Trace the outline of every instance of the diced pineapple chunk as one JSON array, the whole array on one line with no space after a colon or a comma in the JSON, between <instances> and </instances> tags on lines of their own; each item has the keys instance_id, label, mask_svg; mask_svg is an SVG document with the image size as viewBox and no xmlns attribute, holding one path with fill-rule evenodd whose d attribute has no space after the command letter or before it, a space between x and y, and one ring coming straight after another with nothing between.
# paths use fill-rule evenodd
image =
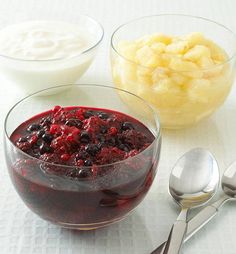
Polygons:
<instances>
[{"instance_id":1,"label":"diced pineapple chunk","mask_svg":"<svg viewBox=\"0 0 236 254\"><path fill-rule=\"evenodd\" d=\"M195 46L186 52L183 57L186 61L187 60L194 62L198 61L200 58L205 57L210 58L211 56L210 50L205 46L201 45L197 45Z\"/></svg>"},{"instance_id":2,"label":"diced pineapple chunk","mask_svg":"<svg viewBox=\"0 0 236 254\"><path fill-rule=\"evenodd\" d=\"M188 80L189 79L185 76L181 74L177 73L174 72L173 74L172 72L170 76L173 81L178 85L182 87L183 87L187 84Z\"/></svg>"},{"instance_id":3,"label":"diced pineapple chunk","mask_svg":"<svg viewBox=\"0 0 236 254\"><path fill-rule=\"evenodd\" d=\"M182 75L193 78L200 78L202 77L202 73L201 71L196 64L191 62L179 59L172 59L169 66L173 71L182 72Z\"/></svg>"},{"instance_id":4,"label":"diced pineapple chunk","mask_svg":"<svg viewBox=\"0 0 236 254\"><path fill-rule=\"evenodd\" d=\"M156 42L151 45L151 49L157 54L160 54L164 52L165 50L166 45L164 43L160 42Z\"/></svg>"},{"instance_id":5,"label":"diced pineapple chunk","mask_svg":"<svg viewBox=\"0 0 236 254\"><path fill-rule=\"evenodd\" d=\"M182 37L184 38L188 41L189 45L189 47L194 47L196 45L201 45L205 39L202 33L196 32L190 34Z\"/></svg>"},{"instance_id":6,"label":"diced pineapple chunk","mask_svg":"<svg viewBox=\"0 0 236 254\"><path fill-rule=\"evenodd\" d=\"M182 54L186 52L189 48L189 46L188 41L186 41L182 40L184 41L179 41L173 42L167 46L166 47L166 52L172 54Z\"/></svg>"},{"instance_id":7,"label":"diced pineapple chunk","mask_svg":"<svg viewBox=\"0 0 236 254\"><path fill-rule=\"evenodd\" d=\"M152 49L148 46L144 46L137 51L136 56L136 61L140 64L147 67L156 67L157 63L156 58L157 60L157 57Z\"/></svg>"},{"instance_id":8,"label":"diced pineapple chunk","mask_svg":"<svg viewBox=\"0 0 236 254\"><path fill-rule=\"evenodd\" d=\"M153 44L154 43L161 42L159 43L164 43L166 45L170 44L172 41L172 37L170 36L164 35L166 34L156 33L158 34L147 35L143 37L143 43L144 41L145 45L149 45L149 46Z\"/></svg>"},{"instance_id":9,"label":"diced pineapple chunk","mask_svg":"<svg viewBox=\"0 0 236 254\"><path fill-rule=\"evenodd\" d=\"M197 62L198 65L203 69L207 69L212 67L213 65L214 67L214 63L211 58L206 56L202 56Z\"/></svg>"},{"instance_id":10,"label":"diced pineapple chunk","mask_svg":"<svg viewBox=\"0 0 236 254\"><path fill-rule=\"evenodd\" d=\"M165 93L169 91L169 89L175 89L175 87L172 80L168 78L163 79L159 80L159 82L157 84L153 85L153 88L155 92L161 93Z\"/></svg>"},{"instance_id":11,"label":"diced pineapple chunk","mask_svg":"<svg viewBox=\"0 0 236 254\"><path fill-rule=\"evenodd\" d=\"M167 68L161 67L159 67L155 69L152 73L152 80L153 84L156 84L162 79L168 78L169 70Z\"/></svg>"},{"instance_id":12,"label":"diced pineapple chunk","mask_svg":"<svg viewBox=\"0 0 236 254\"><path fill-rule=\"evenodd\" d=\"M190 71L194 71L198 70L198 69L197 65L191 62L175 58L174 57L171 61L169 66L172 70L177 71L183 72Z\"/></svg>"},{"instance_id":13,"label":"diced pineapple chunk","mask_svg":"<svg viewBox=\"0 0 236 254\"><path fill-rule=\"evenodd\" d=\"M152 74L148 68L145 68L141 66L142 67L137 67L137 79L139 83L143 85L150 86L152 85Z\"/></svg>"}]
</instances>

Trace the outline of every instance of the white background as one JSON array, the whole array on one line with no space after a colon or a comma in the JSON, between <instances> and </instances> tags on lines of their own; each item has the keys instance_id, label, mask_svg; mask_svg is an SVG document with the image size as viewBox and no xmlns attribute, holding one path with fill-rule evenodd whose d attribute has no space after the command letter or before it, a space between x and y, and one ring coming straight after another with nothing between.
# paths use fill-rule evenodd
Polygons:
<instances>
[{"instance_id":1,"label":"white background","mask_svg":"<svg viewBox=\"0 0 236 254\"><path fill-rule=\"evenodd\" d=\"M169 230L179 210L168 196L167 189L168 177L171 167L180 155L189 149L198 146L208 148L217 158L222 172L229 163L236 159L236 108L235 89L233 89L226 103L209 119L190 129L178 131L163 131L163 145L161 161L157 177L150 191L145 200L132 215L125 220L107 228L90 232L74 232L62 229L43 221L30 212L20 200L10 183L4 161L2 139L0 139L0 158L1 162L0 177L0 254L36 253L49 254L96 253L122 253L126 254L133 253L148 253L166 239ZM0 22L13 20L15 16L29 17L59 13L66 15L86 14L95 18L104 26L105 36L96 59L90 68L80 81L80 83L95 83L112 85L109 61L109 48L112 31L120 24L137 17L147 15L165 13L180 13L201 16L215 20L227 26L236 32L236 1L230 0L113 0L0 0ZM226 205L220 212L216 218L197 234L184 246L183 253L190 254L236 254L235 236L236 232L236 205L232 203ZM0 80L0 132L3 133L3 121L7 110L21 95L3 80Z\"/></svg>"}]
</instances>

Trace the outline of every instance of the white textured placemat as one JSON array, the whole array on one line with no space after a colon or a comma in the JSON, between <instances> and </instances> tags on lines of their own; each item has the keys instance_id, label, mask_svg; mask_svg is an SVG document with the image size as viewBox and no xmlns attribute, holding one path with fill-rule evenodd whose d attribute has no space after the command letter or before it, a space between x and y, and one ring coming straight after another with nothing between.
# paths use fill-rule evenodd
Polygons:
<instances>
[{"instance_id":1,"label":"white textured placemat","mask_svg":"<svg viewBox=\"0 0 236 254\"><path fill-rule=\"evenodd\" d=\"M78 232L63 229L42 220L28 210L17 195L10 182L4 160L2 137L0 141L0 158L1 162L0 179L0 254L70 254L74 253L125 254L133 253L147 254L167 237L169 230L179 211L167 194L168 175L171 167L181 154L196 146L200 146L210 149L217 158L222 171L231 162L236 159L236 109L235 88L232 93L223 107L212 117L193 128L179 131L164 131L162 153L158 175L150 191L142 204L126 219L119 223L99 230L88 232ZM218 21L228 26L236 31L236 1L232 0L177 0L70 0L7 0L0 0L0 20L14 19L15 15L29 16L33 17L35 13L44 15L57 12L73 14L87 14L94 17L104 25L105 31L105 37L96 59L92 66L80 81L86 83L112 84L111 79L109 61L109 40L111 33L117 25L135 17L160 13L170 13L174 12L204 16ZM236 254L235 234L236 230L236 205L232 203L226 205L221 211L216 218L197 234L184 246L183 253L188 254ZM14 101L21 95L3 80L0 81L0 132L3 133L3 121L5 114Z\"/></svg>"}]
</instances>

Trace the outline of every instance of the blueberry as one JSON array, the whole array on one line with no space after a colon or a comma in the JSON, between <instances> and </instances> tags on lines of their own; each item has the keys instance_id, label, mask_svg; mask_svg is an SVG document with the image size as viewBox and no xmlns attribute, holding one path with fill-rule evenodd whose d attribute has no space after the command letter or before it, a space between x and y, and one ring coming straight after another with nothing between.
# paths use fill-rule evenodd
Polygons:
<instances>
[{"instance_id":1,"label":"blueberry","mask_svg":"<svg viewBox=\"0 0 236 254\"><path fill-rule=\"evenodd\" d=\"M53 135L49 134L50 133L46 133L42 135L42 139L47 143L51 143L51 142L53 139L54 138Z\"/></svg>"},{"instance_id":2,"label":"blueberry","mask_svg":"<svg viewBox=\"0 0 236 254\"><path fill-rule=\"evenodd\" d=\"M130 147L127 145L121 144L120 146L119 144L119 149L124 150L122 151L129 152L130 151Z\"/></svg>"},{"instance_id":3,"label":"blueberry","mask_svg":"<svg viewBox=\"0 0 236 254\"><path fill-rule=\"evenodd\" d=\"M30 125L27 129L27 131L29 131L30 132L39 130L41 127L39 124L34 124Z\"/></svg>"},{"instance_id":4,"label":"blueberry","mask_svg":"<svg viewBox=\"0 0 236 254\"><path fill-rule=\"evenodd\" d=\"M93 163L92 160L88 159L84 161L84 165L87 166L92 166Z\"/></svg>"},{"instance_id":5,"label":"blueberry","mask_svg":"<svg viewBox=\"0 0 236 254\"><path fill-rule=\"evenodd\" d=\"M23 142L27 142L27 137L22 137L20 138L19 138L18 142L23 143Z\"/></svg>"},{"instance_id":6,"label":"blueberry","mask_svg":"<svg viewBox=\"0 0 236 254\"><path fill-rule=\"evenodd\" d=\"M52 152L50 151L52 150L51 147L44 143L42 143L39 148L41 154Z\"/></svg>"},{"instance_id":7,"label":"blueberry","mask_svg":"<svg viewBox=\"0 0 236 254\"><path fill-rule=\"evenodd\" d=\"M47 118L42 118L40 122L43 126L49 126L52 122L51 117L45 117Z\"/></svg>"},{"instance_id":8,"label":"blueberry","mask_svg":"<svg viewBox=\"0 0 236 254\"><path fill-rule=\"evenodd\" d=\"M37 148L38 147L41 146L42 142L42 140L38 139L36 143Z\"/></svg>"},{"instance_id":9,"label":"blueberry","mask_svg":"<svg viewBox=\"0 0 236 254\"><path fill-rule=\"evenodd\" d=\"M97 145L99 150L102 150L100 149L104 146L105 142L99 142Z\"/></svg>"},{"instance_id":10,"label":"blueberry","mask_svg":"<svg viewBox=\"0 0 236 254\"><path fill-rule=\"evenodd\" d=\"M45 130L41 129L43 130L39 130L37 133L37 137L41 138L45 133Z\"/></svg>"},{"instance_id":11,"label":"blueberry","mask_svg":"<svg viewBox=\"0 0 236 254\"><path fill-rule=\"evenodd\" d=\"M109 145L114 146L116 144L116 140L113 136L112 138L110 138L107 142Z\"/></svg>"},{"instance_id":12,"label":"blueberry","mask_svg":"<svg viewBox=\"0 0 236 254\"><path fill-rule=\"evenodd\" d=\"M82 178L86 178L90 176L91 176L91 174L90 170L83 168L81 169L80 169L78 173L78 177Z\"/></svg>"},{"instance_id":13,"label":"blueberry","mask_svg":"<svg viewBox=\"0 0 236 254\"><path fill-rule=\"evenodd\" d=\"M76 158L77 160L82 159L83 159L83 160L87 158L88 155L86 151L80 151L78 152L80 153L76 154Z\"/></svg>"},{"instance_id":14,"label":"blueberry","mask_svg":"<svg viewBox=\"0 0 236 254\"><path fill-rule=\"evenodd\" d=\"M94 116L94 112L92 110L88 110L83 113L83 114L85 118L90 118L88 117Z\"/></svg>"},{"instance_id":15,"label":"blueberry","mask_svg":"<svg viewBox=\"0 0 236 254\"><path fill-rule=\"evenodd\" d=\"M125 132L125 130L129 130L134 129L133 125L129 122L124 122L121 127L123 131L124 130Z\"/></svg>"},{"instance_id":16,"label":"blueberry","mask_svg":"<svg viewBox=\"0 0 236 254\"><path fill-rule=\"evenodd\" d=\"M90 137L88 133L89 132L83 131L82 131L80 135L80 141L83 143L88 143L90 141Z\"/></svg>"},{"instance_id":17,"label":"blueberry","mask_svg":"<svg viewBox=\"0 0 236 254\"><path fill-rule=\"evenodd\" d=\"M86 144L85 151L92 156L95 156L98 151L99 151L99 147L95 144L88 144L87 146Z\"/></svg>"},{"instance_id":18,"label":"blueberry","mask_svg":"<svg viewBox=\"0 0 236 254\"><path fill-rule=\"evenodd\" d=\"M99 134L97 137L98 141L103 142L105 142L105 137L103 135Z\"/></svg>"},{"instance_id":19,"label":"blueberry","mask_svg":"<svg viewBox=\"0 0 236 254\"><path fill-rule=\"evenodd\" d=\"M83 122L78 119L71 119L67 120L65 124L66 124L66 125L71 127L72 126L79 128L81 128L83 124Z\"/></svg>"},{"instance_id":20,"label":"blueberry","mask_svg":"<svg viewBox=\"0 0 236 254\"><path fill-rule=\"evenodd\" d=\"M101 126L100 128L100 132L103 134L107 133L108 128L105 126Z\"/></svg>"},{"instance_id":21,"label":"blueberry","mask_svg":"<svg viewBox=\"0 0 236 254\"><path fill-rule=\"evenodd\" d=\"M100 112L98 115L98 117L104 120L108 119L108 117L109 117L107 113L103 112Z\"/></svg>"}]
</instances>

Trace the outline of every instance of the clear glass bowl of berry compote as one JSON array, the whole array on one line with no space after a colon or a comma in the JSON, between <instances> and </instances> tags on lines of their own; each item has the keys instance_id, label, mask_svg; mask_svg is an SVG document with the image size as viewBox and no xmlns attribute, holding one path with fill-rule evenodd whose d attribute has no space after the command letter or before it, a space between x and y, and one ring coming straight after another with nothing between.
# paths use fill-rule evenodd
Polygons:
<instances>
[{"instance_id":1,"label":"clear glass bowl of berry compote","mask_svg":"<svg viewBox=\"0 0 236 254\"><path fill-rule=\"evenodd\" d=\"M11 179L16 190L26 205L35 213L44 219L64 227L85 230L97 228L116 222L123 218L141 202L147 193L155 177L159 159L161 143L160 127L157 115L150 105L142 99L128 92L115 88L97 85L71 85L68 90L61 92L63 87L49 88L49 93L55 95L45 96L45 90L36 93L21 100L10 109L5 121L5 152L7 165ZM128 100L134 104L138 110L133 109L126 104Z\"/></svg>"}]
</instances>

